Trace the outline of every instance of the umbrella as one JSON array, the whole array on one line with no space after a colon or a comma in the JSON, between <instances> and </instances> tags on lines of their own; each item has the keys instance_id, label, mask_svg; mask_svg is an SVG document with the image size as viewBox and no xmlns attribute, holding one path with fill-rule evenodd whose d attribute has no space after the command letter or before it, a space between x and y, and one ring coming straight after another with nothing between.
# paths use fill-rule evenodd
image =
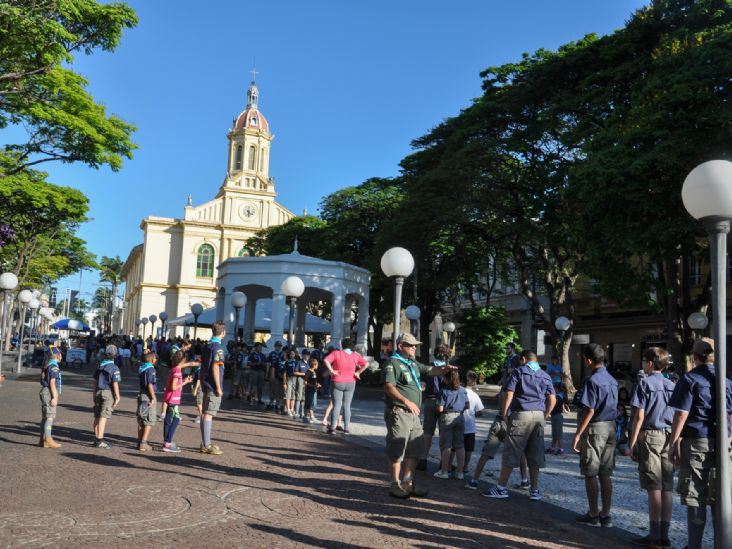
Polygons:
<instances>
[{"instance_id":1,"label":"umbrella","mask_svg":"<svg viewBox=\"0 0 732 549\"><path fill-rule=\"evenodd\" d=\"M90 331L90 327L84 323L78 320L74 319L70 319L62 319L51 325L51 329L52 328L63 330L70 330L83 331L87 332Z\"/></svg>"}]
</instances>

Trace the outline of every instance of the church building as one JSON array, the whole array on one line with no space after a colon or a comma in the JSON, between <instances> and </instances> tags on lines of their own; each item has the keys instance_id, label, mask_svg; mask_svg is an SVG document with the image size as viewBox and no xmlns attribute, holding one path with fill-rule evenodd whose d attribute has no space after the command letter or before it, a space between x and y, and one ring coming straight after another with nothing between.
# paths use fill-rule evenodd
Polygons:
<instances>
[{"instance_id":1,"label":"church building","mask_svg":"<svg viewBox=\"0 0 732 549\"><path fill-rule=\"evenodd\" d=\"M122 271L125 288L123 329L125 333L136 332L135 320L166 312L171 319L189 313L191 304L200 303L205 308L215 306L218 264L231 257L248 255L247 240L260 230L287 222L295 215L275 201L276 196L274 179L269 176L269 160L273 137L266 119L258 109L259 91L254 80L248 89L246 109L234 120L233 128L228 132L228 156L227 175L214 199L194 207L190 195L182 219L151 216L144 218L140 226L144 234L143 242L131 249Z\"/></svg>"}]
</instances>

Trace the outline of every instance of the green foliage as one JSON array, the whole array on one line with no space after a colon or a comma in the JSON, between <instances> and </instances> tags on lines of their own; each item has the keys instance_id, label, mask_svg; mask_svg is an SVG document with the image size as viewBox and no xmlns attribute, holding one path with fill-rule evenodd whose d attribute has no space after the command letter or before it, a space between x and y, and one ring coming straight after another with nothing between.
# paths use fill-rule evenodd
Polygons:
<instances>
[{"instance_id":1,"label":"green foliage","mask_svg":"<svg viewBox=\"0 0 732 549\"><path fill-rule=\"evenodd\" d=\"M465 312L462 331L463 345L463 354L460 360L461 366L489 378L497 374L506 357L505 349L507 344L518 340L518 333L509 325L506 310L502 307L488 306Z\"/></svg>"},{"instance_id":2,"label":"green foliage","mask_svg":"<svg viewBox=\"0 0 732 549\"><path fill-rule=\"evenodd\" d=\"M325 258L326 234L326 223L318 217L312 216L302 216L293 218L283 225L272 226L261 231L256 235L248 240L246 246L251 255L272 255L287 254L293 251L295 240L297 239L299 253L314 257Z\"/></svg>"},{"instance_id":3,"label":"green foliage","mask_svg":"<svg viewBox=\"0 0 732 549\"><path fill-rule=\"evenodd\" d=\"M132 9L121 3L99 4L92 0L6 0L0 4L0 129L10 124L21 125L28 130L27 142L6 145L1 155L0 176L16 174L30 166L49 161L82 162L96 168L104 164L117 171L121 166L122 158L131 158L135 146L130 140L134 127L115 116L106 114L105 107L95 102L86 89L88 82L68 67L77 53L90 54L96 49L111 51L118 45L123 30L137 25L137 17Z\"/></svg>"}]
</instances>

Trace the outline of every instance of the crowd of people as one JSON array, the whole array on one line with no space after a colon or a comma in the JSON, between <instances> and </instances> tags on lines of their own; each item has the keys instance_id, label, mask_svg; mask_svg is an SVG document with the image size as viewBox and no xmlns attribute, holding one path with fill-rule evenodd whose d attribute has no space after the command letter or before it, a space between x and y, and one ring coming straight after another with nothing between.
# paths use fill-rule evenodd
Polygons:
<instances>
[{"instance_id":1,"label":"crowd of people","mask_svg":"<svg viewBox=\"0 0 732 549\"><path fill-rule=\"evenodd\" d=\"M466 488L475 489L486 463L497 456L502 444L501 469L496 484L482 494L488 498L509 499L508 481L514 469L520 468L520 487L527 488L531 501L541 500L540 471L546 464L546 454L563 454L563 415L569 411L562 369L557 360L542 369L533 350L516 351L516 345L509 344L500 382L499 406L474 471L470 471L470 456L475 450L475 419L486 412L476 390L477 375L467 371L464 387L457 366L450 364L448 348L439 345L431 365L420 364L415 357L419 341L409 333L400 335L395 348L382 365L386 431L386 455L389 462L390 496L403 499L427 496L427 489L415 481L416 471L427 469L427 457L435 432L439 428L440 466L434 478L466 480ZM317 347L299 352L276 341L273 351L265 354L261 343L222 345L226 330L224 322L215 322L210 341L198 347L190 341L151 342L140 347L135 340L101 342L101 359L94 372L94 446L109 449L105 436L106 424L120 400L120 345L132 345L132 358L139 357L137 410L139 451L151 451L150 434L157 421L164 421L162 451L181 452L173 438L180 419L182 389L189 384L196 399L196 418L201 430L200 453L219 455L223 452L212 440L213 422L221 406L226 368L232 371L229 397L309 423L314 422L318 394L329 401L322 421L327 433L350 433L350 407L357 381L368 365L366 359L351 349L351 341L344 339L340 349ZM732 453L732 436L718 445L715 440L714 355L713 342L703 339L693 344L694 367L675 383L662 374L670 364L667 350L653 346L642 354L642 369L630 402L634 415L628 427L628 454L638 463L640 487L648 493L649 535L631 540L636 546L668 548L675 468L679 469L677 489L687 510L688 548L700 549L706 521L706 506L714 506L714 458L716 450ZM579 455L579 468L585 484L589 511L575 518L581 525L611 527L612 485L618 437L618 383L607 371L603 347L591 343L583 349L583 361L591 373L573 400L578 406L577 427L570 448ZM40 445L46 448L60 448L51 433L62 384L59 347L51 347L41 375L42 419ZM170 368L165 386L161 415L157 416L157 361L164 356ZM732 382L727 380L727 409L732 423ZM548 420L552 428L551 446L544 446L544 429ZM268 403L264 401L264 386L269 385Z\"/></svg>"}]
</instances>

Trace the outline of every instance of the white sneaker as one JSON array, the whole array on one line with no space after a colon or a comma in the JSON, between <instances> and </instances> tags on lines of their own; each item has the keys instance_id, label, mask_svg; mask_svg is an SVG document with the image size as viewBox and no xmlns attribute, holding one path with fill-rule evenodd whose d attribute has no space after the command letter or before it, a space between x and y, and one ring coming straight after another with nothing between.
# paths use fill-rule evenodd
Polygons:
<instances>
[{"instance_id":1,"label":"white sneaker","mask_svg":"<svg viewBox=\"0 0 732 549\"><path fill-rule=\"evenodd\" d=\"M450 477L449 473L445 472L441 471L443 470L438 470L434 475L434 477L441 479L449 479Z\"/></svg>"},{"instance_id":2,"label":"white sneaker","mask_svg":"<svg viewBox=\"0 0 732 549\"><path fill-rule=\"evenodd\" d=\"M458 472L455 474L455 478L459 480L464 480L464 473L460 472Z\"/></svg>"}]
</instances>

